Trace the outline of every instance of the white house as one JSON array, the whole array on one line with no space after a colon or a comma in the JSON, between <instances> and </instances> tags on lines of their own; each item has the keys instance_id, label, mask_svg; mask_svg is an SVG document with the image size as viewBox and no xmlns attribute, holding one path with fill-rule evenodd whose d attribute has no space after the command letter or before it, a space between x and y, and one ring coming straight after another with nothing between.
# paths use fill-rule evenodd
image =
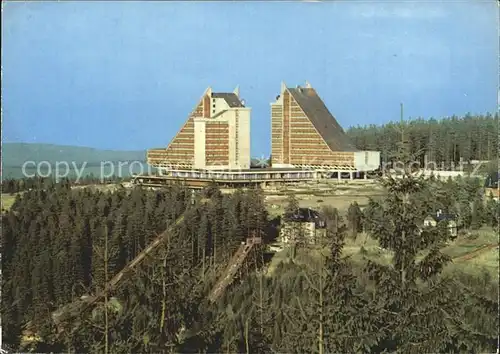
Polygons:
<instances>
[{"instance_id":1,"label":"white house","mask_svg":"<svg viewBox=\"0 0 500 354\"><path fill-rule=\"evenodd\" d=\"M280 231L280 239L283 244L296 243L311 244L315 244L324 236L326 228L326 224L317 211L307 208L300 208L294 213L288 213L283 216Z\"/></svg>"},{"instance_id":2,"label":"white house","mask_svg":"<svg viewBox=\"0 0 500 354\"><path fill-rule=\"evenodd\" d=\"M447 226L451 236L455 237L456 235L457 237L457 227L456 216L452 214L443 213L441 209L434 214L428 215L424 220L424 226L429 226L436 227L438 223L442 221L446 221L447 222Z\"/></svg>"}]
</instances>

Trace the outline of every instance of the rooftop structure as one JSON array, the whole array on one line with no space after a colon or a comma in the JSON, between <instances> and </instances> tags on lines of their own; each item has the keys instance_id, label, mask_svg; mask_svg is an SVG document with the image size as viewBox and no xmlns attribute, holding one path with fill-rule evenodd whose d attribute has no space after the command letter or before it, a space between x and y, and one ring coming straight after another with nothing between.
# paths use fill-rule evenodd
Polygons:
<instances>
[{"instance_id":1,"label":"rooftop structure","mask_svg":"<svg viewBox=\"0 0 500 354\"><path fill-rule=\"evenodd\" d=\"M290 213L285 213L283 216L283 220L287 222L312 222L316 224L316 228L323 228L326 226L325 221L321 217L318 211L308 208L298 208L296 212Z\"/></svg>"}]
</instances>

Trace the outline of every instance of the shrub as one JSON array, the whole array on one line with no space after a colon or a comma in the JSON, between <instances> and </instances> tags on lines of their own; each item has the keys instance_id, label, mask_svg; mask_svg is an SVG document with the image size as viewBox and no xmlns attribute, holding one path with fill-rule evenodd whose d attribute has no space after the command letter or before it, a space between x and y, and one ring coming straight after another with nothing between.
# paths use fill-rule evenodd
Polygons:
<instances>
[{"instance_id":1,"label":"shrub","mask_svg":"<svg viewBox=\"0 0 500 354\"><path fill-rule=\"evenodd\" d=\"M472 240L474 240L478 238L479 237L479 233L475 232L470 232L472 233L468 233L467 238L467 239Z\"/></svg>"}]
</instances>

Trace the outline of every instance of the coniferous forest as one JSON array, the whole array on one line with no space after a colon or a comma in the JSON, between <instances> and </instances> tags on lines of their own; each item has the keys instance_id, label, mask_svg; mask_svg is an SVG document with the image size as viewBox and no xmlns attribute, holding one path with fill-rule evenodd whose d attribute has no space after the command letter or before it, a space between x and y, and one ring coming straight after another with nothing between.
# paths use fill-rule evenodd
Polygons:
<instances>
[{"instance_id":1,"label":"coniferous forest","mask_svg":"<svg viewBox=\"0 0 500 354\"><path fill-rule=\"evenodd\" d=\"M276 234L276 222L267 215L262 189L253 189L225 195L214 187L196 193L177 187L154 190L140 188L103 191L72 187L68 181L44 184L17 195L14 205L2 215L2 317L3 343L14 350L41 352L104 353L367 353L395 352L406 353L496 352L498 335L498 283L488 274L443 273L443 269L452 260L440 251L451 238L445 227L421 228L421 221L432 206L461 213L460 223L467 229L498 224L498 204L490 200L485 204L481 203L480 186L475 180L452 181L426 180L409 177L381 181L387 193L381 198L373 199L360 217L359 206L353 205L345 222L332 206L323 211L327 220L327 234L321 241L322 251L309 262L286 261L268 274L265 244ZM214 304L207 300L208 293L236 250L247 237L256 234L262 236L265 243L254 248L232 284ZM391 263L383 264L367 259L360 263L344 256L342 252L347 237L363 228L383 248L393 252ZM168 227L173 227L162 244L151 252L112 289L105 285ZM90 307L73 306L67 319L56 326L53 313L85 296L93 296L104 292L105 296ZM38 338L27 343L27 336Z\"/></svg>"},{"instance_id":2,"label":"coniferous forest","mask_svg":"<svg viewBox=\"0 0 500 354\"><path fill-rule=\"evenodd\" d=\"M414 119L404 122L404 128L410 152L415 156L415 160L424 165L424 156L427 155L427 159L446 169L458 165L462 157L463 162L474 160L489 161L498 158L499 136L499 114L473 115L468 114L462 117L453 116L445 119ZM346 132L356 147L361 150L370 150L381 151L381 158L384 162L392 160L398 151L398 144L401 140L401 122L392 122L384 125L359 126L350 128ZM499 167L496 163L494 171Z\"/></svg>"}]
</instances>

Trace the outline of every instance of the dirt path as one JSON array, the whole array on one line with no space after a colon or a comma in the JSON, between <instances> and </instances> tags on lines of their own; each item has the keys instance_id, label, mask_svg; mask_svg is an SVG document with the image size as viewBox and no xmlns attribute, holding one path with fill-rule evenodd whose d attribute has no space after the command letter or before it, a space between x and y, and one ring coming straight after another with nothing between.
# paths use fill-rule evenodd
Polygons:
<instances>
[{"instance_id":1,"label":"dirt path","mask_svg":"<svg viewBox=\"0 0 500 354\"><path fill-rule=\"evenodd\" d=\"M493 244L490 244L484 245L464 255L459 256L452 259L455 263L456 262L466 261L476 257L485 252L493 248L498 247L497 243Z\"/></svg>"}]
</instances>

